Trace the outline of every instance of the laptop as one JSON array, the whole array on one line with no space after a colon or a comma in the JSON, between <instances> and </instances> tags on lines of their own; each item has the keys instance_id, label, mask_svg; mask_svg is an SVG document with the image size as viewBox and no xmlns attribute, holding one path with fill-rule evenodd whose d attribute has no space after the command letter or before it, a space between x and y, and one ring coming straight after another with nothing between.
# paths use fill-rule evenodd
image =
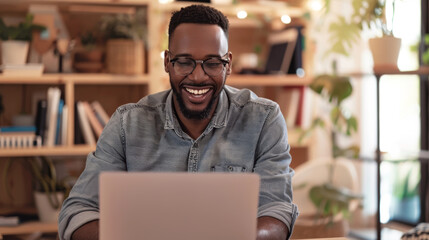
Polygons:
<instances>
[{"instance_id":1,"label":"laptop","mask_svg":"<svg viewBox=\"0 0 429 240\"><path fill-rule=\"evenodd\" d=\"M177 173L143 172L102 172L100 176L100 240L167 240L171 239L180 240L256 240L257 211L259 191L259 178L258 174L242 173Z\"/></svg>"}]
</instances>

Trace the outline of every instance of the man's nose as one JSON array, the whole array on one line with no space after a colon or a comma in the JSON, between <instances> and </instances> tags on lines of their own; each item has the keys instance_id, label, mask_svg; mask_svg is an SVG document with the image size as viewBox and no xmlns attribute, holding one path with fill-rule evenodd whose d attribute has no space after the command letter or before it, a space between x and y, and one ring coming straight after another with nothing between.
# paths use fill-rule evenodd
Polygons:
<instances>
[{"instance_id":1,"label":"man's nose","mask_svg":"<svg viewBox=\"0 0 429 240\"><path fill-rule=\"evenodd\" d=\"M195 69L193 71L188 77L192 80L199 80L204 79L209 76L205 73L202 63L198 62L197 61Z\"/></svg>"}]
</instances>

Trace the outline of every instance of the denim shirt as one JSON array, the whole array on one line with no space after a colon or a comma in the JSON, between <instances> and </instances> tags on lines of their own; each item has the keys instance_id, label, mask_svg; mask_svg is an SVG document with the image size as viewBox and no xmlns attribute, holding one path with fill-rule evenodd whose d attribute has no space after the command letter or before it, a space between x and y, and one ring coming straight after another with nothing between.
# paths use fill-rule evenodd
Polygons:
<instances>
[{"instance_id":1,"label":"denim shirt","mask_svg":"<svg viewBox=\"0 0 429 240\"><path fill-rule=\"evenodd\" d=\"M64 203L59 216L59 239L70 239L72 233L83 224L99 218L98 178L100 171L172 171L205 172L211 171L232 172L254 172L259 174L261 178L258 213L258 217L270 216L285 222L291 233L298 213L297 208L292 202L292 177L294 172L289 166L291 160L285 121L276 102L257 97L253 92L225 86L221 94L213 117L203 133L195 140L188 136L182 129L174 112L172 102L173 94L170 90L147 96L136 103L123 105L117 109L106 126L97 143L96 150L88 155L85 169Z\"/></svg>"}]
</instances>

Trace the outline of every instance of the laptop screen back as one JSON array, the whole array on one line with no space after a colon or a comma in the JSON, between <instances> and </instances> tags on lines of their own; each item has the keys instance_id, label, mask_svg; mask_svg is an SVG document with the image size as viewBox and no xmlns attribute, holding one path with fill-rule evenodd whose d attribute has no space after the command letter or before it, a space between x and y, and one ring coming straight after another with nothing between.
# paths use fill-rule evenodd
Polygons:
<instances>
[{"instance_id":1,"label":"laptop screen back","mask_svg":"<svg viewBox=\"0 0 429 240\"><path fill-rule=\"evenodd\" d=\"M163 240L167 239L184 240L220 240L248 240L256 239L257 210L259 190L259 176L255 174L201 173L192 174L188 173L148 173L106 172L100 174L100 240L134 239Z\"/></svg>"}]
</instances>

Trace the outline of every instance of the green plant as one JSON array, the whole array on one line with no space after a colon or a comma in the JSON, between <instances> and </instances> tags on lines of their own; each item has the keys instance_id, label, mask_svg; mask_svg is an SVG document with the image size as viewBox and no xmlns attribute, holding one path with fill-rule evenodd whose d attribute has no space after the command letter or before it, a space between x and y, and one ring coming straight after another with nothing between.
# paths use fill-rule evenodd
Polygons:
<instances>
[{"instance_id":1,"label":"green plant","mask_svg":"<svg viewBox=\"0 0 429 240\"><path fill-rule=\"evenodd\" d=\"M406 199L418 196L419 191L420 173L420 169L419 164L417 159L413 162L404 164L397 168L396 180L394 184L393 191L393 195L398 199Z\"/></svg>"},{"instance_id":2,"label":"green plant","mask_svg":"<svg viewBox=\"0 0 429 240\"><path fill-rule=\"evenodd\" d=\"M60 182L57 179L56 169L54 163L50 158L44 157L36 157L34 158L27 158L23 159L25 164L29 167L35 181L35 190L46 193L49 201L51 205L54 209L59 209L62 203L62 199L59 199L56 194L58 192L64 192L64 198L68 196L71 188L68 183L68 179L65 179ZM11 159L8 159L3 170L3 185L9 197L13 199L11 192L10 187L7 183L8 181L9 171L15 161Z\"/></svg>"},{"instance_id":3,"label":"green plant","mask_svg":"<svg viewBox=\"0 0 429 240\"><path fill-rule=\"evenodd\" d=\"M356 42L360 39L361 33L365 28L374 30L383 35L392 35L392 29L388 29L386 23L387 21L385 13L385 8L386 0L347 0L351 5L353 9L353 12L351 16L347 18L344 16L338 16L336 21L329 24L330 41L332 42L331 46L325 54L325 56L334 53L349 57L349 51ZM326 13L330 12L332 0L325 0L325 5ZM394 15L395 5L395 0L393 0L392 3L393 11L392 15Z\"/></svg>"},{"instance_id":4,"label":"green plant","mask_svg":"<svg viewBox=\"0 0 429 240\"><path fill-rule=\"evenodd\" d=\"M126 39L145 40L147 32L146 25L146 15L144 10L139 10L134 14L136 15L124 14L108 15L103 17L100 25L100 29L106 39Z\"/></svg>"},{"instance_id":5,"label":"green plant","mask_svg":"<svg viewBox=\"0 0 429 240\"><path fill-rule=\"evenodd\" d=\"M24 21L15 26L8 26L4 23L3 19L0 18L0 36L1 40L14 40L31 41L33 31L42 31L46 29L43 25L33 24L33 15L29 14L27 14Z\"/></svg>"},{"instance_id":6,"label":"green plant","mask_svg":"<svg viewBox=\"0 0 429 240\"><path fill-rule=\"evenodd\" d=\"M330 124L327 124L325 118L321 116L316 117L312 122L311 126L307 129L301 129L301 133L298 142L302 142L307 137L309 137L316 128L328 129L330 139L332 146L333 162L330 166L329 171L329 178L328 182L317 185L311 187L309 193L309 197L318 210L318 216L326 217L332 220L337 213L342 213L344 217L349 216L349 207L351 200L360 199L360 196L352 193L346 189L334 186L332 177L334 176L335 162L338 157L342 156L350 158L357 158L359 155L360 148L357 144L344 147L340 146L338 142L339 135L350 136L358 131L358 123L356 117L352 114L343 106L343 102L352 94L353 88L350 82L350 78L337 75L336 66L335 61L333 64L333 75L322 75L315 77L309 87L317 94L327 101L331 106L329 116Z\"/></svg>"},{"instance_id":7,"label":"green plant","mask_svg":"<svg viewBox=\"0 0 429 240\"><path fill-rule=\"evenodd\" d=\"M90 31L89 31L85 33L80 37L80 41L82 46L85 50L90 51L96 48L96 45L97 41L96 37L94 33Z\"/></svg>"}]
</instances>

